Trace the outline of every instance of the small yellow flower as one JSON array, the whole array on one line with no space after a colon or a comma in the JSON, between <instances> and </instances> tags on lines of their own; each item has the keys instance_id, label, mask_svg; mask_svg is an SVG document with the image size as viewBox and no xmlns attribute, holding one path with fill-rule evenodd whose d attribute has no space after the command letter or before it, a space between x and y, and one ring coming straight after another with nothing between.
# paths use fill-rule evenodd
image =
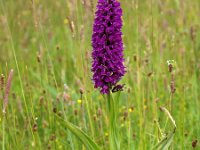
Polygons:
<instances>
[{"instance_id":1,"label":"small yellow flower","mask_svg":"<svg viewBox=\"0 0 200 150\"><path fill-rule=\"evenodd\" d=\"M80 104L83 102L81 101L83 100L79 99L76 101Z\"/></svg>"},{"instance_id":2,"label":"small yellow flower","mask_svg":"<svg viewBox=\"0 0 200 150\"><path fill-rule=\"evenodd\" d=\"M128 109L130 113L134 111L134 107L131 107Z\"/></svg>"},{"instance_id":3,"label":"small yellow flower","mask_svg":"<svg viewBox=\"0 0 200 150\"><path fill-rule=\"evenodd\" d=\"M64 24L66 24L66 26L69 22L67 18L65 19L64 20Z\"/></svg>"},{"instance_id":4,"label":"small yellow flower","mask_svg":"<svg viewBox=\"0 0 200 150\"><path fill-rule=\"evenodd\" d=\"M147 108L147 106L145 104L144 107L145 111Z\"/></svg>"},{"instance_id":5,"label":"small yellow flower","mask_svg":"<svg viewBox=\"0 0 200 150\"><path fill-rule=\"evenodd\" d=\"M34 146L35 148L35 142L33 140L31 144L33 148Z\"/></svg>"},{"instance_id":6,"label":"small yellow flower","mask_svg":"<svg viewBox=\"0 0 200 150\"><path fill-rule=\"evenodd\" d=\"M106 131L105 136L107 137L109 135Z\"/></svg>"},{"instance_id":7,"label":"small yellow flower","mask_svg":"<svg viewBox=\"0 0 200 150\"><path fill-rule=\"evenodd\" d=\"M129 110L130 113L133 112L133 111L130 107Z\"/></svg>"}]
</instances>

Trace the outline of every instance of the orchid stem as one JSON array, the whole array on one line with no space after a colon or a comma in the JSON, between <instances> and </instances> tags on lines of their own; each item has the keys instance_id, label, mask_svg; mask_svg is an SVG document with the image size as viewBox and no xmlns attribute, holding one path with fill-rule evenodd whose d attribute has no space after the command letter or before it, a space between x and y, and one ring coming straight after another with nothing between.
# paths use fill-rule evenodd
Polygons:
<instances>
[{"instance_id":1,"label":"orchid stem","mask_svg":"<svg viewBox=\"0 0 200 150\"><path fill-rule=\"evenodd\" d=\"M110 146L110 150L120 150L120 144L119 139L117 125L116 127L117 123L117 120L116 122L118 111L118 100L115 101L112 96L112 94L108 94L107 97L108 102L109 116L109 138Z\"/></svg>"}]
</instances>

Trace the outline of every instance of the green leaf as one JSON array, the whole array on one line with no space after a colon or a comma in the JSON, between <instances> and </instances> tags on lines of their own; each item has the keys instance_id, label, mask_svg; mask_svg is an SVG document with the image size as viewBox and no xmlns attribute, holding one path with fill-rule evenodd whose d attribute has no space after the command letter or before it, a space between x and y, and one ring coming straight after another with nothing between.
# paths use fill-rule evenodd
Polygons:
<instances>
[{"instance_id":1,"label":"green leaf","mask_svg":"<svg viewBox=\"0 0 200 150\"><path fill-rule=\"evenodd\" d=\"M63 122L66 126L79 140L90 150L100 150L100 148L88 135L76 126L69 122L63 119L57 115L56 116L60 121L64 121Z\"/></svg>"},{"instance_id":2,"label":"green leaf","mask_svg":"<svg viewBox=\"0 0 200 150\"><path fill-rule=\"evenodd\" d=\"M173 140L174 135L176 130L176 125L175 121L167 109L163 107L159 108L161 109L161 111L165 112L168 117L171 121L174 127L172 131L167 135L163 137L159 143L152 149L155 150L167 150L171 144Z\"/></svg>"}]
</instances>

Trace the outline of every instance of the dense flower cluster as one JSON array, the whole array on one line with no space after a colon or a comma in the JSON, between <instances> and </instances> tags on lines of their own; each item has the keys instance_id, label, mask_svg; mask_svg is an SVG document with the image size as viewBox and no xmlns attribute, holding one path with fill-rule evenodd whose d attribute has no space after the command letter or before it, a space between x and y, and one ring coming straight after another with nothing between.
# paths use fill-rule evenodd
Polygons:
<instances>
[{"instance_id":1,"label":"dense flower cluster","mask_svg":"<svg viewBox=\"0 0 200 150\"><path fill-rule=\"evenodd\" d=\"M113 87L114 85L115 87L117 83L125 73L125 68L123 64L124 61L123 56L123 49L122 34L121 30L122 26L122 10L120 6L120 2L116 0L98 0L97 9L93 26L92 45L93 49L92 56L93 60L92 69L93 75L93 79L95 86L95 88L99 88L101 89L101 93L106 94L108 94Z\"/></svg>"}]
</instances>

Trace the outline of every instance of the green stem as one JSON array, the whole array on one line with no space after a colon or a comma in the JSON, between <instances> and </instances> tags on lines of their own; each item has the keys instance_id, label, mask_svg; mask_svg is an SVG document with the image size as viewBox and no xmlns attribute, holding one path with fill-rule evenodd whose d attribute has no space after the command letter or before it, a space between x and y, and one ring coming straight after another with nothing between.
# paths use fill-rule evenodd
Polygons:
<instances>
[{"instance_id":1,"label":"green stem","mask_svg":"<svg viewBox=\"0 0 200 150\"><path fill-rule=\"evenodd\" d=\"M4 113L2 119L3 117L2 121L3 119L2 129L3 127L3 137L2 146L2 150L5 150L5 115Z\"/></svg>"},{"instance_id":2,"label":"green stem","mask_svg":"<svg viewBox=\"0 0 200 150\"><path fill-rule=\"evenodd\" d=\"M118 99L116 99L115 102L111 94L108 94L107 97L108 102L109 116L109 138L110 146L110 150L120 150L120 144L119 139L117 125L116 127L117 123L116 120L118 112Z\"/></svg>"}]
</instances>

